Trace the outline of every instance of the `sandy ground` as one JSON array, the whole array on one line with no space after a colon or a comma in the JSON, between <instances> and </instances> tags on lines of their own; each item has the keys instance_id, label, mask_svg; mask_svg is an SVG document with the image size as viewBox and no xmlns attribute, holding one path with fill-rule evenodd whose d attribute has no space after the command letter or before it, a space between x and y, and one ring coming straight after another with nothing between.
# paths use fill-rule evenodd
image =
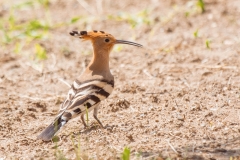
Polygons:
<instances>
[{"instance_id":1,"label":"sandy ground","mask_svg":"<svg viewBox=\"0 0 240 160\"><path fill-rule=\"evenodd\" d=\"M153 158L164 159L169 157L173 159L228 159L240 156L240 37L240 0L206 0L206 11L202 14L193 7L194 1L180 1L159 2L155 0L150 1L124 0L114 5L110 0L103 1L102 4L95 1L88 1L88 10L75 0L61 1L50 1L50 15L53 24L69 20L75 16L85 17L86 21L58 27L51 30L48 38L39 42L47 51L48 59L41 62L43 67L35 66L27 55L32 53L31 47L25 47L21 54L13 54L13 44L5 45L0 53L0 159L57 159L56 152L60 150L66 158L72 159L76 157L71 139L76 143L80 141L81 157L87 159L119 159L121 153L126 146L130 147L132 159L142 158L149 159ZM101 129L91 115L89 129L84 129L79 117L73 120L58 134L60 140L56 143L36 140L37 135L53 120L58 111L59 106L66 96L68 87L58 79L71 83L82 72L91 58L91 46L89 42L83 42L68 35L72 29L85 30L102 30L110 33L119 39L135 41L146 47L141 49L130 46L119 46L112 51L110 63L111 70L115 78L115 89L111 96L102 103L98 116L104 125L110 126L109 129ZM138 13L148 8L147 19L150 23L139 22L133 29L128 21L108 18L111 15L117 15L124 13L138 17ZM34 18L41 19L44 15L42 7L36 7L36 9L31 9L16 11L16 16L20 23ZM13 4L9 1L1 11L1 17L7 17L10 11L8 7ZM210 48L206 48L206 40L210 40ZM198 37L193 36L198 29ZM186 17L186 11L191 14Z\"/></svg>"}]
</instances>

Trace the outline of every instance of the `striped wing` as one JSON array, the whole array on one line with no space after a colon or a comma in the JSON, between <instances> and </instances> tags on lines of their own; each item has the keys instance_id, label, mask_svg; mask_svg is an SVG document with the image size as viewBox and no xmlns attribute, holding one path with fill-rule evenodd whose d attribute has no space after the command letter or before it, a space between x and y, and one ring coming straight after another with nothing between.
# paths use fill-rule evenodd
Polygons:
<instances>
[{"instance_id":1,"label":"striped wing","mask_svg":"<svg viewBox=\"0 0 240 160\"><path fill-rule=\"evenodd\" d=\"M102 79L93 79L95 80L91 80L85 81L81 83L76 80L77 81L74 81L72 86L68 93L68 95L66 99L62 104L59 113L58 117L61 116L63 117L61 118L67 121L73 118L82 113L86 113L86 109L87 107L89 112L90 111L103 100L107 98L111 93L113 91L114 85L114 81L109 81Z\"/></svg>"}]
</instances>

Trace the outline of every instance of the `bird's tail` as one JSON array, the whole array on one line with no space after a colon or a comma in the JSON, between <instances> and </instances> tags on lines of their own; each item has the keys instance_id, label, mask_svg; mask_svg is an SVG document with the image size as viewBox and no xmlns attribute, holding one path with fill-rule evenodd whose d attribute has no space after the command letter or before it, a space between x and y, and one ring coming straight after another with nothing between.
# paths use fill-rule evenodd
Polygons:
<instances>
[{"instance_id":1,"label":"bird's tail","mask_svg":"<svg viewBox=\"0 0 240 160\"><path fill-rule=\"evenodd\" d=\"M52 123L43 131L42 132L37 138L37 139L41 139L45 141L50 141L54 135L58 132L60 128L64 126L67 122L66 120L62 119L62 116L58 116L60 117L57 117L53 123Z\"/></svg>"}]
</instances>

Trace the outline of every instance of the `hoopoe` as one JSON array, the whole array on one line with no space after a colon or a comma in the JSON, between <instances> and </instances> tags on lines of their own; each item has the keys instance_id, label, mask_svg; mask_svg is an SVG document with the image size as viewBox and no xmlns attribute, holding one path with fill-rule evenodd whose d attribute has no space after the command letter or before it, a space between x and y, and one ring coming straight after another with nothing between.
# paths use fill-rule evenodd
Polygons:
<instances>
[{"instance_id":1,"label":"hoopoe","mask_svg":"<svg viewBox=\"0 0 240 160\"><path fill-rule=\"evenodd\" d=\"M84 126L87 127L86 123L84 119L84 114L93 110L93 116L100 125L100 126L104 128L97 116L98 111L100 102L108 97L112 93L114 86L114 78L110 71L109 66L109 55L115 44L124 44L133 45L139 47L143 47L140 44L128 41L122 40L117 40L110 34L106 33L102 31L97 31L72 31L69 35L77 37L84 40L89 40L92 42L93 50L93 55L92 59L89 64L85 70L73 83L64 102L62 103L60 108L59 113L54 120L37 138L42 140L47 141L51 140L54 135L70 120L78 116L81 116L81 119Z\"/></svg>"}]
</instances>

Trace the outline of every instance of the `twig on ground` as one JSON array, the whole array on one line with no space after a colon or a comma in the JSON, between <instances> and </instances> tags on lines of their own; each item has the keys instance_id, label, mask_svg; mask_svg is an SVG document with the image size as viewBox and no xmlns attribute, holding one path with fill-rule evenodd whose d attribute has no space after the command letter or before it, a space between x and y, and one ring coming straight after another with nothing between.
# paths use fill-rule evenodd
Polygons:
<instances>
[{"instance_id":1,"label":"twig on ground","mask_svg":"<svg viewBox=\"0 0 240 160\"><path fill-rule=\"evenodd\" d=\"M92 10L91 6L84 0L77 0L82 7L89 13L93 15L94 15L94 10Z\"/></svg>"},{"instance_id":2,"label":"twig on ground","mask_svg":"<svg viewBox=\"0 0 240 160\"><path fill-rule=\"evenodd\" d=\"M59 78L57 79L66 85L70 88L71 88L71 85L63 79L61 78Z\"/></svg>"},{"instance_id":3,"label":"twig on ground","mask_svg":"<svg viewBox=\"0 0 240 160\"><path fill-rule=\"evenodd\" d=\"M160 155L158 154L154 154L150 156L149 156L143 160L151 160L158 157Z\"/></svg>"},{"instance_id":4,"label":"twig on ground","mask_svg":"<svg viewBox=\"0 0 240 160\"><path fill-rule=\"evenodd\" d=\"M145 68L143 71L144 75L145 73L148 77L152 78L156 78L150 74Z\"/></svg>"},{"instance_id":5,"label":"twig on ground","mask_svg":"<svg viewBox=\"0 0 240 160\"><path fill-rule=\"evenodd\" d=\"M39 68L39 65L34 64L36 65L30 63L26 63L26 65L37 71L41 73L43 73L43 67L41 65Z\"/></svg>"},{"instance_id":6,"label":"twig on ground","mask_svg":"<svg viewBox=\"0 0 240 160\"><path fill-rule=\"evenodd\" d=\"M130 104L129 108L130 108L132 112L136 112L136 108L135 110Z\"/></svg>"},{"instance_id":7,"label":"twig on ground","mask_svg":"<svg viewBox=\"0 0 240 160\"><path fill-rule=\"evenodd\" d=\"M179 106L176 101L172 96L172 94L168 92L169 95L172 100L175 104L178 109Z\"/></svg>"},{"instance_id":8,"label":"twig on ground","mask_svg":"<svg viewBox=\"0 0 240 160\"><path fill-rule=\"evenodd\" d=\"M96 2L96 3L98 14L102 14L103 10L102 2L103 4L102 0L95 0Z\"/></svg>"},{"instance_id":9,"label":"twig on ground","mask_svg":"<svg viewBox=\"0 0 240 160\"><path fill-rule=\"evenodd\" d=\"M170 143L169 140L166 140L166 141L173 151L177 154L179 154L175 149Z\"/></svg>"},{"instance_id":10,"label":"twig on ground","mask_svg":"<svg viewBox=\"0 0 240 160\"><path fill-rule=\"evenodd\" d=\"M48 101L53 100L59 97L60 96L46 98L43 98L31 97L23 95L18 96L21 98L25 98L36 101ZM62 97L63 97L63 96L62 95Z\"/></svg>"},{"instance_id":11,"label":"twig on ground","mask_svg":"<svg viewBox=\"0 0 240 160\"><path fill-rule=\"evenodd\" d=\"M149 92L144 94L162 94L162 92L158 92L154 93L153 92Z\"/></svg>"},{"instance_id":12,"label":"twig on ground","mask_svg":"<svg viewBox=\"0 0 240 160\"><path fill-rule=\"evenodd\" d=\"M196 66L196 68L204 68L217 69L237 69L237 66L231 66L217 65L198 65L200 66Z\"/></svg>"},{"instance_id":13,"label":"twig on ground","mask_svg":"<svg viewBox=\"0 0 240 160\"><path fill-rule=\"evenodd\" d=\"M53 58L53 64L52 62L51 68L54 69L57 63L57 60L55 54L51 54L52 60Z\"/></svg>"},{"instance_id":14,"label":"twig on ground","mask_svg":"<svg viewBox=\"0 0 240 160\"><path fill-rule=\"evenodd\" d=\"M189 88L191 88L189 84L185 78L180 78L183 83Z\"/></svg>"}]
</instances>

